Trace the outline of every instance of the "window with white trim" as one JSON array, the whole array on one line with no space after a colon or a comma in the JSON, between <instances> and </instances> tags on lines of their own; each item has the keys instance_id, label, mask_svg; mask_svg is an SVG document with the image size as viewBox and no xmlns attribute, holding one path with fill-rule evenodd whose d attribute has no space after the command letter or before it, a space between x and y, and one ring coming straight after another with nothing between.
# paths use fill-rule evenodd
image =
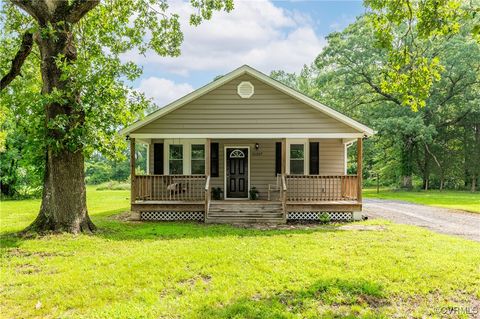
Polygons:
<instances>
[{"instance_id":1,"label":"window with white trim","mask_svg":"<svg viewBox=\"0 0 480 319\"><path fill-rule=\"evenodd\" d=\"M205 174L205 145L203 144L192 144L191 147L191 174Z\"/></svg>"},{"instance_id":2,"label":"window with white trim","mask_svg":"<svg viewBox=\"0 0 480 319\"><path fill-rule=\"evenodd\" d=\"M303 175L305 171L305 145L303 144L290 144L290 174L298 174Z\"/></svg>"},{"instance_id":3,"label":"window with white trim","mask_svg":"<svg viewBox=\"0 0 480 319\"><path fill-rule=\"evenodd\" d=\"M170 144L169 147L169 174L173 175L178 174L183 174L183 145L181 144Z\"/></svg>"}]
</instances>

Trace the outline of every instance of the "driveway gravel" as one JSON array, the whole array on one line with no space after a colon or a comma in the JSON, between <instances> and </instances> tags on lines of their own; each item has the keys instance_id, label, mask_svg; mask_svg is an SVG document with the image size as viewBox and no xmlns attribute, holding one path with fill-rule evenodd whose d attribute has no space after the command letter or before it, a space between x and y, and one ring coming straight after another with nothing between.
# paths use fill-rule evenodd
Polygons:
<instances>
[{"instance_id":1,"label":"driveway gravel","mask_svg":"<svg viewBox=\"0 0 480 319\"><path fill-rule=\"evenodd\" d=\"M395 200L371 199L364 199L363 208L363 213L370 218L380 218L389 220L393 222L424 227L436 232L452 235L459 236L480 242L480 214L471 213L455 210L428 206L416 204Z\"/></svg>"}]
</instances>

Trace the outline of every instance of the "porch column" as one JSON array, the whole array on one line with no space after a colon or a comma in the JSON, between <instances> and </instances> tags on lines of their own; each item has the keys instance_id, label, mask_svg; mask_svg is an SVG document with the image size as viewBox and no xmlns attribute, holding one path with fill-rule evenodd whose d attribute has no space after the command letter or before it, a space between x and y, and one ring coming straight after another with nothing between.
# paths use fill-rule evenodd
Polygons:
<instances>
[{"instance_id":1,"label":"porch column","mask_svg":"<svg viewBox=\"0 0 480 319\"><path fill-rule=\"evenodd\" d=\"M363 158L362 160L363 146L363 139L358 137L357 142L357 183L358 181L357 190L357 199L360 203L362 200L362 164Z\"/></svg>"},{"instance_id":2,"label":"porch column","mask_svg":"<svg viewBox=\"0 0 480 319\"><path fill-rule=\"evenodd\" d=\"M130 160L131 180L131 203L133 204L135 201L136 194L135 185L135 180L136 176L135 171L135 138L130 138Z\"/></svg>"},{"instance_id":3,"label":"porch column","mask_svg":"<svg viewBox=\"0 0 480 319\"><path fill-rule=\"evenodd\" d=\"M205 174L206 176L210 176L211 174L211 139L207 139L206 141L205 150Z\"/></svg>"},{"instance_id":4,"label":"porch column","mask_svg":"<svg viewBox=\"0 0 480 319\"><path fill-rule=\"evenodd\" d=\"M283 138L281 144L281 172L282 176L285 176L286 174L287 147L286 138ZM287 199L287 195L285 191L283 189L283 179L280 183L279 187L281 187L281 196L282 206L283 220L285 224L287 221L287 207L286 203Z\"/></svg>"}]
</instances>

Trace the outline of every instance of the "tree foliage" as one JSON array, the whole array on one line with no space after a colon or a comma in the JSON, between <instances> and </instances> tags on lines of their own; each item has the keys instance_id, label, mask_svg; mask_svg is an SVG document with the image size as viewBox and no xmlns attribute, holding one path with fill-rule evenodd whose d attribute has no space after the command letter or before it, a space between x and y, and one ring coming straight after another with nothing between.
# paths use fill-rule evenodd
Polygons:
<instances>
[{"instance_id":1,"label":"tree foliage","mask_svg":"<svg viewBox=\"0 0 480 319\"><path fill-rule=\"evenodd\" d=\"M365 157L367 177L378 173L386 183L399 183L405 187L411 187L413 178L418 177L422 180L423 187L463 187L468 184L474 188L480 174L480 141L479 137L480 125L480 44L471 38L472 23L466 23L454 36L438 38L434 41L430 39L423 39L413 30L416 43L415 49L428 58L438 57L444 64L438 81L434 82L425 97L425 105L417 111L404 107L403 92L385 88L383 84L390 60L389 49L377 46L368 15L360 18L341 32L335 32L328 36L328 44L319 55L311 67L297 76L277 72L273 74L280 80L297 88L318 100L371 126L377 131L376 135L365 144Z\"/></svg>"},{"instance_id":2,"label":"tree foliage","mask_svg":"<svg viewBox=\"0 0 480 319\"><path fill-rule=\"evenodd\" d=\"M20 143L32 149L35 154L31 159L42 158L44 164L42 208L33 228L44 230L63 230L75 232L93 227L86 211L84 179L84 155L90 155L95 150L107 156L120 155L125 143L117 133L120 126L126 125L142 115L149 102L143 95L127 85L141 74L141 68L132 62L122 60L121 55L134 49L144 55L149 50L162 56L178 56L183 38L180 28L179 15L170 9L168 1L158 0L128 0L116 1L82 0L54 1L48 0L11 0L2 4L0 19L0 76L0 108L5 121L2 125L6 151L16 145L10 137L22 136ZM232 0L190 0L193 12L190 17L191 24L196 25L210 18L214 10L233 10Z\"/></svg>"},{"instance_id":3,"label":"tree foliage","mask_svg":"<svg viewBox=\"0 0 480 319\"><path fill-rule=\"evenodd\" d=\"M425 42L435 42L439 40L450 38L460 33L462 28L465 23L473 24L466 37L480 41L480 6L477 0L466 1L460 0L407 0L403 1L391 0L364 0L365 5L372 11L366 19L374 30L375 45L386 50L387 58L381 85L384 92L397 92L403 105L411 107L414 111L426 105L426 101L435 82L439 81L447 63L438 55L417 49Z\"/></svg>"}]
</instances>

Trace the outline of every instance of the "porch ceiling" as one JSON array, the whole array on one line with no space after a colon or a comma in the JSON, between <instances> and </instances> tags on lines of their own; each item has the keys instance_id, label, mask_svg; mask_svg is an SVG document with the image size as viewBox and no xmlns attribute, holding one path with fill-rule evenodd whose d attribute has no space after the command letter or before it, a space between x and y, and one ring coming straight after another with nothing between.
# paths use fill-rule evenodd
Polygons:
<instances>
[{"instance_id":1,"label":"porch ceiling","mask_svg":"<svg viewBox=\"0 0 480 319\"><path fill-rule=\"evenodd\" d=\"M266 133L262 134L256 133L243 133L221 134L208 133L204 134L171 134L136 133L128 135L132 138L143 139L162 139L166 138L183 139L208 138L227 139L261 139L284 138L319 138L352 139L365 137L364 133Z\"/></svg>"}]
</instances>

